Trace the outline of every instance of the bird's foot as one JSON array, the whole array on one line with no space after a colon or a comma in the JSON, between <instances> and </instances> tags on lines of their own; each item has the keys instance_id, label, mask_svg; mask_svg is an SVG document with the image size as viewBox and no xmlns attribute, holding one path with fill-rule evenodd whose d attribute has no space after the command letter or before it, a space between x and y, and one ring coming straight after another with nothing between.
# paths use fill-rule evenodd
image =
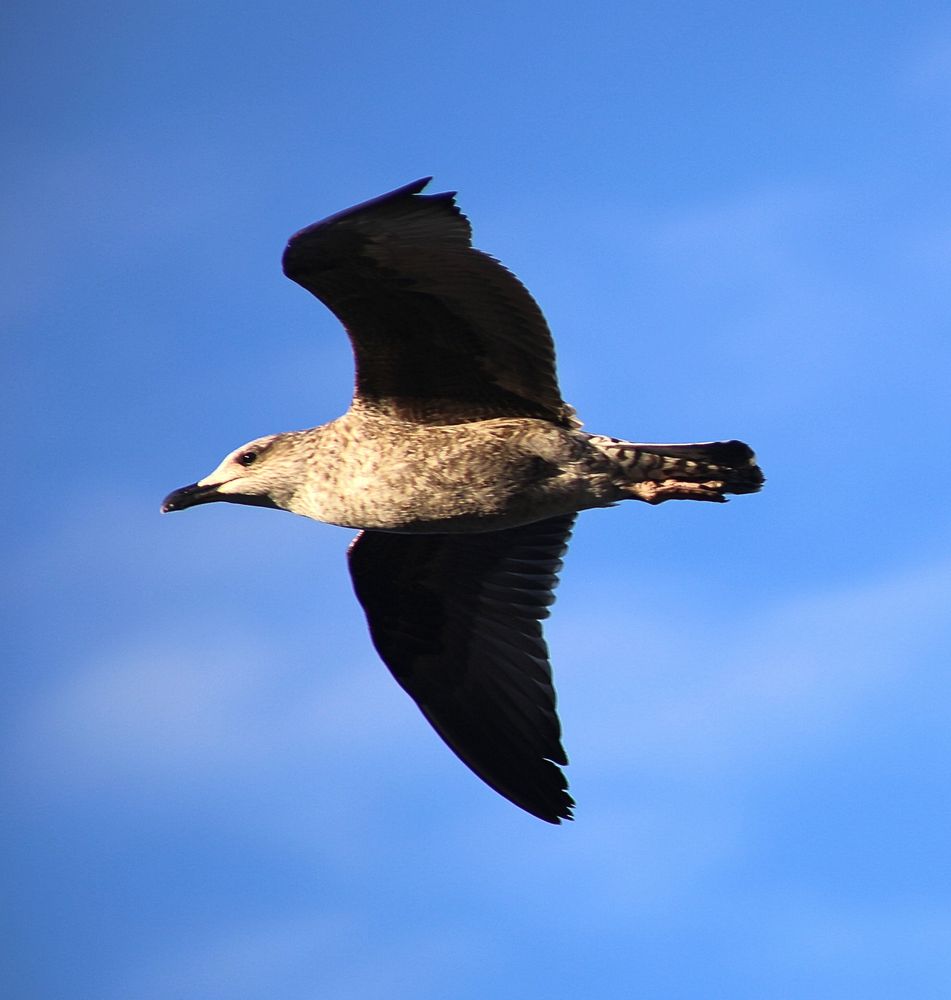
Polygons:
<instances>
[{"instance_id":1,"label":"bird's foot","mask_svg":"<svg viewBox=\"0 0 951 1000\"><path fill-rule=\"evenodd\" d=\"M692 483L673 480L646 481L624 487L635 498L654 505L670 500L693 500L723 503L727 501L723 493L724 482L715 480L699 483Z\"/></svg>"}]
</instances>

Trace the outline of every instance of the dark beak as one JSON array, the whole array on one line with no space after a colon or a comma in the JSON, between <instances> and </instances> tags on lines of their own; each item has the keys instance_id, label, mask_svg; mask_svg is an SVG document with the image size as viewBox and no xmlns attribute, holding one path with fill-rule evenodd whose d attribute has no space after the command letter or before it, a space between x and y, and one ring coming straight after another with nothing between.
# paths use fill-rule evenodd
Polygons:
<instances>
[{"instance_id":1,"label":"dark beak","mask_svg":"<svg viewBox=\"0 0 951 1000\"><path fill-rule=\"evenodd\" d=\"M220 501L236 504L272 508L278 507L267 495L252 494L221 493L216 485L202 485L195 483L171 492L164 500L160 508L163 513L181 510L198 505Z\"/></svg>"},{"instance_id":2,"label":"dark beak","mask_svg":"<svg viewBox=\"0 0 951 1000\"><path fill-rule=\"evenodd\" d=\"M176 490L169 494L164 500L161 507L162 513L186 509L193 506L217 501L224 498L218 492L217 486L211 485L202 486L196 483Z\"/></svg>"}]
</instances>

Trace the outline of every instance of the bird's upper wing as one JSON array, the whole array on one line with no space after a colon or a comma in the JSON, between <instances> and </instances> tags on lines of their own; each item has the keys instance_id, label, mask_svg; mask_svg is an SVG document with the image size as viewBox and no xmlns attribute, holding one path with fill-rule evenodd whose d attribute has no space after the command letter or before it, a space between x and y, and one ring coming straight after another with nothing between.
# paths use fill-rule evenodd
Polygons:
<instances>
[{"instance_id":1,"label":"bird's upper wing","mask_svg":"<svg viewBox=\"0 0 951 1000\"><path fill-rule=\"evenodd\" d=\"M292 236L283 255L284 273L324 302L344 324L350 337L356 361L355 405L375 408L400 419L433 424L458 423L501 416L538 417L574 426L573 411L561 398L556 378L553 342L541 310L519 280L493 258L471 247L471 226L455 204L453 193L422 195L428 177L309 226Z\"/></svg>"},{"instance_id":2,"label":"bird's upper wing","mask_svg":"<svg viewBox=\"0 0 951 1000\"><path fill-rule=\"evenodd\" d=\"M566 515L511 529L467 535L417 535L363 531L349 547L350 570L357 595L366 612L372 639L383 661L447 744L480 778L508 799L539 818L555 823L571 818L573 802L559 764L568 763L561 741L547 647L540 622L547 615L575 515Z\"/></svg>"}]
</instances>

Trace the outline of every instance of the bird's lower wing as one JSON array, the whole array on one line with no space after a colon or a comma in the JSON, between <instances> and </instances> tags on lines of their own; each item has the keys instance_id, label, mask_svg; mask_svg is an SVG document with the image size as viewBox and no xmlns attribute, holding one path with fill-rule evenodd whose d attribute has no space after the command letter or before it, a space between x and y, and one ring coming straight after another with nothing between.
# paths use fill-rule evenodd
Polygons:
<instances>
[{"instance_id":1,"label":"bird's lower wing","mask_svg":"<svg viewBox=\"0 0 951 1000\"><path fill-rule=\"evenodd\" d=\"M571 817L573 802L559 764L568 764L561 741L547 646L540 621L547 616L574 518L573 514L502 531L456 535L417 535L363 531L349 547L350 570L356 593L365 610L373 642L386 665L451 749L491 787L531 814L554 824Z\"/></svg>"}]
</instances>

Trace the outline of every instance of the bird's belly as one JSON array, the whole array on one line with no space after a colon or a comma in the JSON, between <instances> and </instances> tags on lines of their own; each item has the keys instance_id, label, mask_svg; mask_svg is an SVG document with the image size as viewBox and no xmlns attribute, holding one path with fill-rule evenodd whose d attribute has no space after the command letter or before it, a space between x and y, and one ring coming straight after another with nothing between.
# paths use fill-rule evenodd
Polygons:
<instances>
[{"instance_id":1,"label":"bird's belly","mask_svg":"<svg viewBox=\"0 0 951 1000\"><path fill-rule=\"evenodd\" d=\"M325 465L324 481L310 486L309 493L295 498L295 511L322 521L353 528L416 533L447 533L489 531L532 522L589 507L607 505L615 499L607 486L579 465L571 449L526 447L524 442L470 437L447 427L445 434L429 429L423 438L386 442L385 447L350 448Z\"/></svg>"}]
</instances>

